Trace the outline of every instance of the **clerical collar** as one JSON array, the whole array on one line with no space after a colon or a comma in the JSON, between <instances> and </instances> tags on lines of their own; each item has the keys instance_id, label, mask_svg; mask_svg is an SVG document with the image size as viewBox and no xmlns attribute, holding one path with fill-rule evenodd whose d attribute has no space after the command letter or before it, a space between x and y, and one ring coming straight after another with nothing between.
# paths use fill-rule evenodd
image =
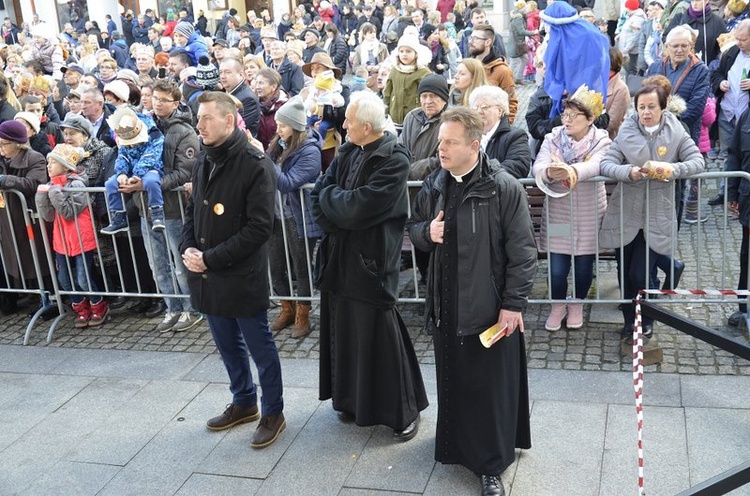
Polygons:
<instances>
[{"instance_id":1,"label":"clerical collar","mask_svg":"<svg viewBox=\"0 0 750 496\"><path fill-rule=\"evenodd\" d=\"M450 175L457 181L455 182L461 183L463 182L463 178L467 176L473 172L479 163L479 159L477 161L471 169L465 173L460 175L456 175L451 172Z\"/></svg>"}]
</instances>

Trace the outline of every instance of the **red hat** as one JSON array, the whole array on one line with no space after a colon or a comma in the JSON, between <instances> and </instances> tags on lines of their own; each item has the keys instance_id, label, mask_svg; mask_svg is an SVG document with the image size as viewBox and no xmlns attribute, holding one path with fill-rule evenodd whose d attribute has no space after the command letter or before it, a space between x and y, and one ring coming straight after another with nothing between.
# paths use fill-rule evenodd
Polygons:
<instances>
[{"instance_id":1,"label":"red hat","mask_svg":"<svg viewBox=\"0 0 750 496\"><path fill-rule=\"evenodd\" d=\"M629 11L634 11L640 8L640 4L639 0L626 0L624 5L626 9L631 10Z\"/></svg>"}]
</instances>

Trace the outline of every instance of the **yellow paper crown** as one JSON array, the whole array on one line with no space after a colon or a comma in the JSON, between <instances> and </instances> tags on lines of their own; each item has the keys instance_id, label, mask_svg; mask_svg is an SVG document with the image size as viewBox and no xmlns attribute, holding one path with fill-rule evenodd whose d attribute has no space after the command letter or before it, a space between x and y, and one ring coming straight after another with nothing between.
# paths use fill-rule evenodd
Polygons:
<instances>
[{"instance_id":1,"label":"yellow paper crown","mask_svg":"<svg viewBox=\"0 0 750 496\"><path fill-rule=\"evenodd\" d=\"M588 109L593 113L594 118L600 117L604 109L603 98L602 94L592 90L589 90L586 84L582 84L572 96L568 98L568 101L574 101L579 104Z\"/></svg>"}]
</instances>

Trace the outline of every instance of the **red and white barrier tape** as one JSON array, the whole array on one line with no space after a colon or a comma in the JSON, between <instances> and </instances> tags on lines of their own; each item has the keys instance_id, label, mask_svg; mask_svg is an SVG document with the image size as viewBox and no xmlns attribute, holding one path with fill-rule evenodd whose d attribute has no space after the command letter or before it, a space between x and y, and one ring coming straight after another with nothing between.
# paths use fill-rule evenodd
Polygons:
<instances>
[{"instance_id":1,"label":"red and white barrier tape","mask_svg":"<svg viewBox=\"0 0 750 496\"><path fill-rule=\"evenodd\" d=\"M644 455L642 434L643 428L643 385L644 381L643 364L643 341L641 307L641 300L645 294L717 296L750 296L750 290L690 289L658 290L641 290L635 300L635 320L633 328L633 379L635 394L635 401L637 421L638 474L638 486L639 496L644 496Z\"/></svg>"}]
</instances>

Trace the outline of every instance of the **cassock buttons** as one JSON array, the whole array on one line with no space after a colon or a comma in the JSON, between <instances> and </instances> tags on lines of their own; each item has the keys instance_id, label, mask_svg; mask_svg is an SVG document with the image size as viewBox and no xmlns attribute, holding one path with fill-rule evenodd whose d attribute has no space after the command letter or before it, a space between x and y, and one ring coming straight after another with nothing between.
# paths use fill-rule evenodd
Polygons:
<instances>
[{"instance_id":1,"label":"cassock buttons","mask_svg":"<svg viewBox=\"0 0 750 496\"><path fill-rule=\"evenodd\" d=\"M204 199L203 202L203 204L207 206L208 205L208 201Z\"/></svg>"}]
</instances>

